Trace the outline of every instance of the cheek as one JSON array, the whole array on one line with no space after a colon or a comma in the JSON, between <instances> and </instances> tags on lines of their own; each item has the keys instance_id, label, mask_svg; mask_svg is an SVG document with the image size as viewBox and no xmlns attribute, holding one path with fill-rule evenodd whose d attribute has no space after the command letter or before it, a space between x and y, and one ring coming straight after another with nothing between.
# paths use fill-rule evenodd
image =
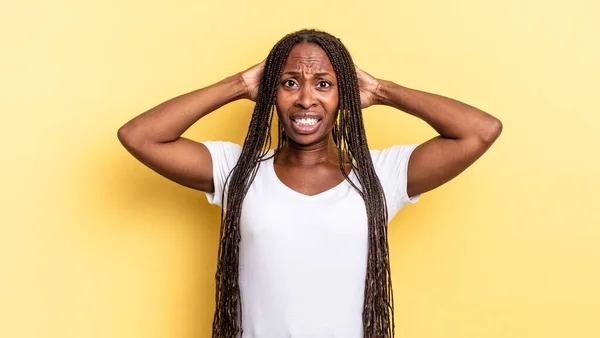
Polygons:
<instances>
[{"instance_id":1,"label":"cheek","mask_svg":"<svg viewBox=\"0 0 600 338\"><path fill-rule=\"evenodd\" d=\"M289 95L280 89L277 93L275 104L278 114L283 114L287 113L292 103L290 103L290 99Z\"/></svg>"},{"instance_id":2,"label":"cheek","mask_svg":"<svg viewBox=\"0 0 600 338\"><path fill-rule=\"evenodd\" d=\"M339 96L337 92L336 93L331 95L326 102L328 112L332 112L337 113L338 108L339 104Z\"/></svg>"}]
</instances>

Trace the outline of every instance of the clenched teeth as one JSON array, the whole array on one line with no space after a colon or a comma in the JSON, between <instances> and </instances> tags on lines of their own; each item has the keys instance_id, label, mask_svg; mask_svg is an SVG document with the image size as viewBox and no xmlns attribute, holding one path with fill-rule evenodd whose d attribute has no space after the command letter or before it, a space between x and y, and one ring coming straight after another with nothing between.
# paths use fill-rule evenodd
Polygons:
<instances>
[{"instance_id":1,"label":"clenched teeth","mask_svg":"<svg viewBox=\"0 0 600 338\"><path fill-rule=\"evenodd\" d=\"M297 123L303 125L313 125L318 122L318 119L312 118L301 118L303 119L299 119L293 120Z\"/></svg>"}]
</instances>

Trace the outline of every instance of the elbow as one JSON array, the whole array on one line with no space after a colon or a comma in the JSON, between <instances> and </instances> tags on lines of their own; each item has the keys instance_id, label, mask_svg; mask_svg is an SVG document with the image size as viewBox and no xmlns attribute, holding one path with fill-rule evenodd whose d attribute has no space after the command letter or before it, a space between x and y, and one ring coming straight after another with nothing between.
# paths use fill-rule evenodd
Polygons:
<instances>
[{"instance_id":1,"label":"elbow","mask_svg":"<svg viewBox=\"0 0 600 338\"><path fill-rule=\"evenodd\" d=\"M127 125L123 125L125 126L120 127L117 132L117 137L121 144L125 146L129 141L130 137L130 129Z\"/></svg>"},{"instance_id":2,"label":"elbow","mask_svg":"<svg viewBox=\"0 0 600 338\"><path fill-rule=\"evenodd\" d=\"M502 132L503 128L502 122L498 119L490 116L489 120L484 123L480 130L480 140L484 143L490 145L495 142L495 140L499 137Z\"/></svg>"},{"instance_id":3,"label":"elbow","mask_svg":"<svg viewBox=\"0 0 600 338\"><path fill-rule=\"evenodd\" d=\"M140 138L134 127L127 123L118 129L117 133L117 137L120 142L125 148L130 149L135 148L136 144L140 143Z\"/></svg>"},{"instance_id":4,"label":"elbow","mask_svg":"<svg viewBox=\"0 0 600 338\"><path fill-rule=\"evenodd\" d=\"M117 132L117 137L120 143L124 145L126 141L128 136L127 134L128 132L126 126L123 126L119 128Z\"/></svg>"}]
</instances>

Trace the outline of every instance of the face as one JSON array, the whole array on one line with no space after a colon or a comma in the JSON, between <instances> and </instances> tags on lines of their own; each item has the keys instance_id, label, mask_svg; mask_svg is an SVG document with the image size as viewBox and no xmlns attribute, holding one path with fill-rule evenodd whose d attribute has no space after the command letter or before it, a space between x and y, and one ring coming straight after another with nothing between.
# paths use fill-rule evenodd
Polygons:
<instances>
[{"instance_id":1,"label":"face","mask_svg":"<svg viewBox=\"0 0 600 338\"><path fill-rule=\"evenodd\" d=\"M332 65L325 51L316 44L302 43L292 48L283 67L276 98L276 106L279 118L290 141L300 145L312 145L322 142L327 142L337 115L339 99L337 78Z\"/></svg>"}]
</instances>

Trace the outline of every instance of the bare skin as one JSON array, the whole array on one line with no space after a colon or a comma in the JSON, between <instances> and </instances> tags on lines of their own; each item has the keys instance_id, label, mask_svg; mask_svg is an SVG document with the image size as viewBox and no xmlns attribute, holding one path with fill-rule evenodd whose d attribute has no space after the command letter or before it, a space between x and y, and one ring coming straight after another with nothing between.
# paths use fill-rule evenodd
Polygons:
<instances>
[{"instance_id":1,"label":"bare skin","mask_svg":"<svg viewBox=\"0 0 600 338\"><path fill-rule=\"evenodd\" d=\"M312 196L328 190L341 183L344 179L339 166L338 151L331 133L337 114L339 99L336 74L330 61L323 49L313 44L297 44L290 52L282 70L281 84L278 90L276 104L279 119L282 121L288 137L288 142L275 157L274 166L276 174L283 183L292 189L300 193ZM313 116L321 119L320 124L316 132L309 135L297 134L292 127L292 118L300 116ZM350 162L345 163L346 174L350 172Z\"/></svg>"},{"instance_id":2,"label":"bare skin","mask_svg":"<svg viewBox=\"0 0 600 338\"><path fill-rule=\"evenodd\" d=\"M334 145L331 133L338 101L337 79L329 60L321 47L309 44L300 44L293 48L285 63L277 96L277 110L288 136L288 143L275 158L275 170L280 180L294 190L307 195L314 195L332 188L344 180L339 168L337 149ZM361 94L361 104L363 108L378 104L391 106L422 119L440 134L418 146L413 153L409 162L407 192L410 197L436 188L455 177L485 153L501 133L502 125L498 119L478 109L458 101L441 96L407 88L390 81L377 79L356 67ZM243 98L255 101L265 61L210 86L171 99L137 116L119 129L118 137L127 150L140 161L160 174L182 185L202 191L213 192L212 161L207 148L202 144L180 136L199 119L227 103ZM320 119L318 130L308 135L295 132L292 126L292 120L302 114L310 114ZM346 171L351 170L346 163Z\"/></svg>"}]
</instances>

